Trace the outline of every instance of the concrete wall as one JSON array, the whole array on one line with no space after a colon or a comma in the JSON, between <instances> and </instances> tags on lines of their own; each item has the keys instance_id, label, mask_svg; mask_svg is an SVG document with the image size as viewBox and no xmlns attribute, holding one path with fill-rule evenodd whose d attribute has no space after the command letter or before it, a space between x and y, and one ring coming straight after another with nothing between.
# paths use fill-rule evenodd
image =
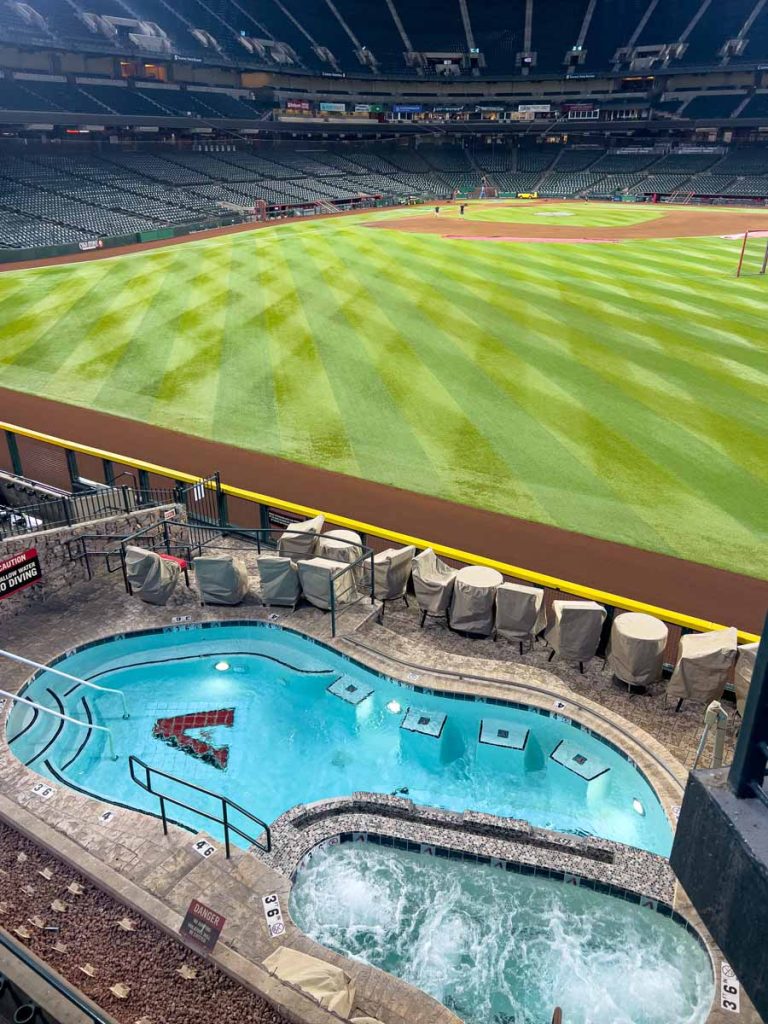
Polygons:
<instances>
[{"instance_id":1,"label":"concrete wall","mask_svg":"<svg viewBox=\"0 0 768 1024\"><path fill-rule=\"evenodd\" d=\"M29 609L58 597L65 597L68 590L89 578L85 560L71 561L67 543L86 535L103 539L88 542L91 547L106 547L114 545L115 538L126 536L163 519L165 510L173 507L179 515L183 511L175 505L165 507L136 511L72 527L51 530L0 540L0 560L32 548L37 548L42 574L41 582L14 593L0 601L0 623ZM91 570L94 576L107 573L105 558L91 558Z\"/></svg>"}]
</instances>

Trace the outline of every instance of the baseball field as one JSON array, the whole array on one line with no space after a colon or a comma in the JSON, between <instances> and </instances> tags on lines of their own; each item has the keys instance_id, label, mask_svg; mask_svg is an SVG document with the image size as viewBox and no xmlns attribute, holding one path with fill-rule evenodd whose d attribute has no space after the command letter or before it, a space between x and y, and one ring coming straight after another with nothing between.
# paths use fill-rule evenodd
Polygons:
<instances>
[{"instance_id":1,"label":"baseball field","mask_svg":"<svg viewBox=\"0 0 768 1024\"><path fill-rule=\"evenodd\" d=\"M766 328L768 277L756 275L765 241L756 238L748 254L747 276L735 279L740 232L768 224L768 214L610 204L551 203L539 205L477 203L461 218L456 208L405 210L282 224L101 260L0 274L0 385L335 471L768 579L768 335Z\"/></svg>"}]
</instances>

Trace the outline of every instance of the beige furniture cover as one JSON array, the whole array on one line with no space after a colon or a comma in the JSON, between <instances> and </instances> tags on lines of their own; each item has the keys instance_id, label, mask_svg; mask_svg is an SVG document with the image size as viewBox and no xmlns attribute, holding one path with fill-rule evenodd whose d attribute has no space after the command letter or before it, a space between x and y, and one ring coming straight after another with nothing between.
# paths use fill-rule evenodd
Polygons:
<instances>
[{"instance_id":1,"label":"beige furniture cover","mask_svg":"<svg viewBox=\"0 0 768 1024\"><path fill-rule=\"evenodd\" d=\"M382 1024L382 1022L375 1018L368 1016L363 1017L355 1017L350 1019L350 1024Z\"/></svg>"},{"instance_id":2,"label":"beige furniture cover","mask_svg":"<svg viewBox=\"0 0 768 1024\"><path fill-rule=\"evenodd\" d=\"M263 962L263 966L269 973L301 990L325 1008L347 1018L354 1007L356 990L354 982L348 974L340 968L332 964L282 945L272 952Z\"/></svg>"},{"instance_id":3,"label":"beige furniture cover","mask_svg":"<svg viewBox=\"0 0 768 1024\"><path fill-rule=\"evenodd\" d=\"M759 642L755 642L738 646L736 665L734 676L734 683L738 713L743 716L747 697L759 646Z\"/></svg>"},{"instance_id":4,"label":"beige furniture cover","mask_svg":"<svg viewBox=\"0 0 768 1024\"><path fill-rule=\"evenodd\" d=\"M423 613L435 616L445 614L450 604L457 571L439 559L431 548L427 548L413 559L412 572L415 595L419 606Z\"/></svg>"},{"instance_id":5,"label":"beige furniture cover","mask_svg":"<svg viewBox=\"0 0 768 1024\"><path fill-rule=\"evenodd\" d=\"M362 541L360 535L354 531L343 529L336 529L318 536L314 552L315 557L327 558L342 563L351 564L360 559L363 553ZM363 563L355 566L353 573L356 584L362 583L364 572Z\"/></svg>"},{"instance_id":6,"label":"beige furniture cover","mask_svg":"<svg viewBox=\"0 0 768 1024\"><path fill-rule=\"evenodd\" d=\"M297 566L290 558L277 555L260 555L256 562L260 578L261 598L265 605L271 605L295 607L300 595L300 586Z\"/></svg>"},{"instance_id":7,"label":"beige furniture cover","mask_svg":"<svg viewBox=\"0 0 768 1024\"><path fill-rule=\"evenodd\" d=\"M330 596L331 578L344 567L337 561L324 558L314 557L298 563L299 578L304 597L312 604L324 610L330 610ZM357 599L357 590L355 586L352 572L348 571L333 582L336 605L348 604Z\"/></svg>"},{"instance_id":8,"label":"beige furniture cover","mask_svg":"<svg viewBox=\"0 0 768 1024\"><path fill-rule=\"evenodd\" d=\"M128 582L134 595L138 596L145 602L157 605L165 605L174 590L181 571L179 565L174 561L162 558L156 553L139 547L127 546L125 553L125 565Z\"/></svg>"},{"instance_id":9,"label":"beige furniture cover","mask_svg":"<svg viewBox=\"0 0 768 1024\"><path fill-rule=\"evenodd\" d=\"M668 695L673 698L690 698L708 703L721 697L737 654L737 630L733 627L706 633L686 634L681 639L677 663L667 689Z\"/></svg>"},{"instance_id":10,"label":"beige furniture cover","mask_svg":"<svg viewBox=\"0 0 768 1024\"><path fill-rule=\"evenodd\" d=\"M456 575L450 611L450 624L452 628L463 632L490 635L493 630L494 620L494 604L496 591L503 582L503 576L496 570L480 566L468 566L459 570Z\"/></svg>"},{"instance_id":11,"label":"beige furniture cover","mask_svg":"<svg viewBox=\"0 0 768 1024\"><path fill-rule=\"evenodd\" d=\"M405 597L413 560L416 549L413 545L400 548L389 548L376 554L373 559L374 567L374 597L383 602L401 599Z\"/></svg>"},{"instance_id":12,"label":"beige furniture cover","mask_svg":"<svg viewBox=\"0 0 768 1024\"><path fill-rule=\"evenodd\" d=\"M202 603L208 604L235 605L240 603L248 593L249 585L247 569L244 562L231 556L202 556L194 559L194 567Z\"/></svg>"},{"instance_id":13,"label":"beige furniture cover","mask_svg":"<svg viewBox=\"0 0 768 1024\"><path fill-rule=\"evenodd\" d=\"M324 523L324 515L318 515L312 519L290 525L281 536L278 542L278 553L296 560L303 558L310 558L314 553L317 536L322 530Z\"/></svg>"},{"instance_id":14,"label":"beige furniture cover","mask_svg":"<svg viewBox=\"0 0 768 1024\"><path fill-rule=\"evenodd\" d=\"M559 600L553 602L554 624L546 631L546 639L557 655L564 659L581 663L589 660L594 656L599 643L603 624L607 616L606 608L596 602Z\"/></svg>"},{"instance_id":15,"label":"beige furniture cover","mask_svg":"<svg viewBox=\"0 0 768 1024\"><path fill-rule=\"evenodd\" d=\"M530 640L546 626L546 613L543 605L544 591L540 588L514 583L504 583L496 590L496 611L494 635L519 642L522 650L523 642Z\"/></svg>"},{"instance_id":16,"label":"beige furniture cover","mask_svg":"<svg viewBox=\"0 0 768 1024\"><path fill-rule=\"evenodd\" d=\"M661 677L664 653L668 637L668 629L664 622L648 614L628 612L617 616L612 625L607 655L607 667L617 679L629 685L641 686L657 682Z\"/></svg>"}]
</instances>

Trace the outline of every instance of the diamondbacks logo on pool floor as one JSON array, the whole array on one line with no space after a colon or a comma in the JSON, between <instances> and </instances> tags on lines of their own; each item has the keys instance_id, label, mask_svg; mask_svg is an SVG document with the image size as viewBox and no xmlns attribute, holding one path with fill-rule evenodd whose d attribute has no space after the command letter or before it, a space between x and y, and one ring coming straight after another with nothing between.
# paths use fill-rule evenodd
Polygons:
<instances>
[{"instance_id":1,"label":"diamondbacks logo on pool floor","mask_svg":"<svg viewBox=\"0 0 768 1024\"><path fill-rule=\"evenodd\" d=\"M229 745L214 747L211 735L204 732L218 726L232 727L234 722L235 708L191 713L158 719L153 726L152 735L187 754L197 758L214 767L224 770L228 767ZM190 730L200 730L200 736L190 735Z\"/></svg>"}]
</instances>

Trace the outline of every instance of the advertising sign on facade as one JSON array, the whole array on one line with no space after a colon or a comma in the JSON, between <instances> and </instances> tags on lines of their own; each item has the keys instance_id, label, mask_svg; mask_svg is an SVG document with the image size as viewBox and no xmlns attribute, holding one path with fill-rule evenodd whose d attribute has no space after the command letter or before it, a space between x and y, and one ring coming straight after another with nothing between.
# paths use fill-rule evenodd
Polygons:
<instances>
[{"instance_id":1,"label":"advertising sign on facade","mask_svg":"<svg viewBox=\"0 0 768 1024\"><path fill-rule=\"evenodd\" d=\"M529 112L538 113L551 112L551 104L547 103L540 103L538 104L518 104L518 110L522 112Z\"/></svg>"},{"instance_id":2,"label":"advertising sign on facade","mask_svg":"<svg viewBox=\"0 0 768 1024\"><path fill-rule=\"evenodd\" d=\"M319 105L321 112L346 112L346 106L344 103L334 102L321 102Z\"/></svg>"}]
</instances>

